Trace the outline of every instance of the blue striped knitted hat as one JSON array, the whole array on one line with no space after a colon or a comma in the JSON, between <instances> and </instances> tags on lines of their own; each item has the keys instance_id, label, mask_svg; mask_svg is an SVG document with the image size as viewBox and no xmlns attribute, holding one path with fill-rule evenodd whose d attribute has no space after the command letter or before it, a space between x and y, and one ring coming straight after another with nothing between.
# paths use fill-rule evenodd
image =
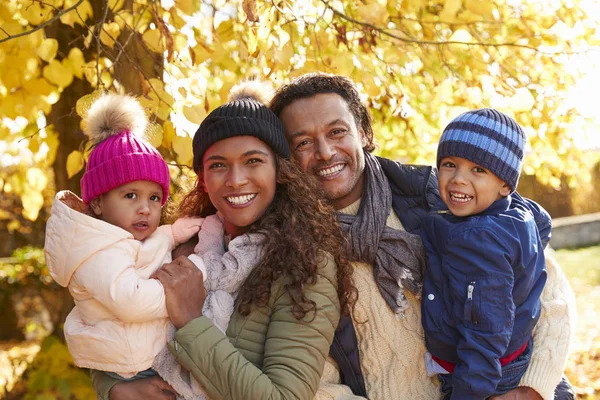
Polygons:
<instances>
[{"instance_id":1,"label":"blue striped knitted hat","mask_svg":"<svg viewBox=\"0 0 600 400\"><path fill-rule=\"evenodd\" d=\"M439 169L441 159L445 157L459 157L464 158L489 170L509 185L512 191L516 190L520 174L526 138L523 130L514 119L494 109L484 108L463 113L452 121L444 130L438 146L437 159L437 165Z\"/></svg>"}]
</instances>

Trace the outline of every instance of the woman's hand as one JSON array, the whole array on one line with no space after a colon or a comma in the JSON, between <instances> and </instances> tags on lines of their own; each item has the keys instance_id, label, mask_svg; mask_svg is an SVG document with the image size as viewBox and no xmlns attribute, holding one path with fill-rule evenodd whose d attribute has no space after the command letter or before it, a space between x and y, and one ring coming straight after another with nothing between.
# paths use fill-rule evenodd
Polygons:
<instances>
[{"instance_id":1,"label":"woman's hand","mask_svg":"<svg viewBox=\"0 0 600 400\"><path fill-rule=\"evenodd\" d=\"M498 396L494 396L490 397L490 400L542 400L542 398L536 391L529 387L518 387L509 391L502 395Z\"/></svg>"},{"instance_id":2,"label":"woman's hand","mask_svg":"<svg viewBox=\"0 0 600 400\"><path fill-rule=\"evenodd\" d=\"M166 306L169 317L175 327L178 329L184 326L190 321L202 315L202 309L206 296L206 292L203 283L203 273L186 257L181 256L169 263L164 265L158 270L153 273L151 277L159 280L164 287L165 292Z\"/></svg>"},{"instance_id":3,"label":"woman's hand","mask_svg":"<svg viewBox=\"0 0 600 400\"><path fill-rule=\"evenodd\" d=\"M110 400L134 400L138 399L151 400L175 400L176 397L174 389L162 379L157 376L126 382L122 382L115 385L110 391L109 396Z\"/></svg>"}]
</instances>

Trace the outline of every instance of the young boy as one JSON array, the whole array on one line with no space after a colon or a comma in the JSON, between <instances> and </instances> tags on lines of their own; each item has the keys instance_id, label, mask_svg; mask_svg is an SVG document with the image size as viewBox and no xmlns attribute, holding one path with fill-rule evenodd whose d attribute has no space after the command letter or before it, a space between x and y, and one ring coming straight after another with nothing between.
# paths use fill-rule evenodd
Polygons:
<instances>
[{"instance_id":1,"label":"young boy","mask_svg":"<svg viewBox=\"0 0 600 400\"><path fill-rule=\"evenodd\" d=\"M423 287L422 318L428 352L426 358L429 374L439 374L444 399L483 399L509 391L517 386L529 363L532 346L532 331L540 315L540 296L546 280L545 259L542 251L550 237L551 217L534 202L521 198L516 192L526 138L522 128L511 118L493 108L466 112L455 119L445 128L439 143L437 157L439 192L448 210L429 214L424 221L422 236L428 259L428 266ZM539 233L532 211L535 207L544 228Z\"/></svg>"}]
</instances>

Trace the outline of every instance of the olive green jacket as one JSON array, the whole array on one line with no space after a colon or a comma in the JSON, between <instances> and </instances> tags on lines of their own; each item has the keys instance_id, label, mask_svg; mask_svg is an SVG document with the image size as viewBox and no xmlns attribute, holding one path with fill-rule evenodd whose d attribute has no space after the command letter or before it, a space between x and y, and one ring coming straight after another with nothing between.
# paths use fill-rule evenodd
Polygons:
<instances>
[{"instance_id":1,"label":"olive green jacket","mask_svg":"<svg viewBox=\"0 0 600 400\"><path fill-rule=\"evenodd\" d=\"M183 367L190 371L206 390L211 399L312 399L315 395L340 315L340 308L337 292L336 263L329 258L320 269L317 283L305 286L305 296L317 304L317 310L308 314L301 320L297 320L292 313L292 302L290 296L284 288L285 279L280 279L273 284L269 301L266 307L258 308L254 307L248 316L242 316L236 311L231 318L227 331L227 337L221 332L205 317L195 319L176 332L175 339L168 346ZM117 381L98 371L92 371L92 377L95 388L101 399L108 399L108 392Z\"/></svg>"}]
</instances>

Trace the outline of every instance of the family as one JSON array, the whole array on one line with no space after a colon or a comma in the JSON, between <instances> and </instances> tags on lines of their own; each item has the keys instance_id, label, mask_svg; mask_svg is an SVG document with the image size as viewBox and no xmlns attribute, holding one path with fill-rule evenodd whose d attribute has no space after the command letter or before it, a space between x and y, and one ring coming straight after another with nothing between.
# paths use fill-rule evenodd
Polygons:
<instances>
[{"instance_id":1,"label":"family","mask_svg":"<svg viewBox=\"0 0 600 400\"><path fill-rule=\"evenodd\" d=\"M232 88L229 101L212 111L200 125L193 138L193 169L198 181L179 204L176 222L163 224L163 207L169 195L170 172L160 153L142 137L147 120L142 107L130 96L106 94L91 106L83 129L93 146L81 184L81 198L66 190L57 194L47 226L45 252L52 278L69 289L76 303L63 328L76 365L90 369L94 387L99 399L426 399L574 399L572 388L563 375L575 314L574 295L553 256L544 252L551 233L551 219L543 208L516 193L526 141L523 129L510 117L494 109L476 109L458 116L444 129L438 148L436 167L408 165L371 155L375 148L371 117L354 82L342 76L311 72L290 81L271 96L259 82L244 82Z\"/></svg>"}]
</instances>

